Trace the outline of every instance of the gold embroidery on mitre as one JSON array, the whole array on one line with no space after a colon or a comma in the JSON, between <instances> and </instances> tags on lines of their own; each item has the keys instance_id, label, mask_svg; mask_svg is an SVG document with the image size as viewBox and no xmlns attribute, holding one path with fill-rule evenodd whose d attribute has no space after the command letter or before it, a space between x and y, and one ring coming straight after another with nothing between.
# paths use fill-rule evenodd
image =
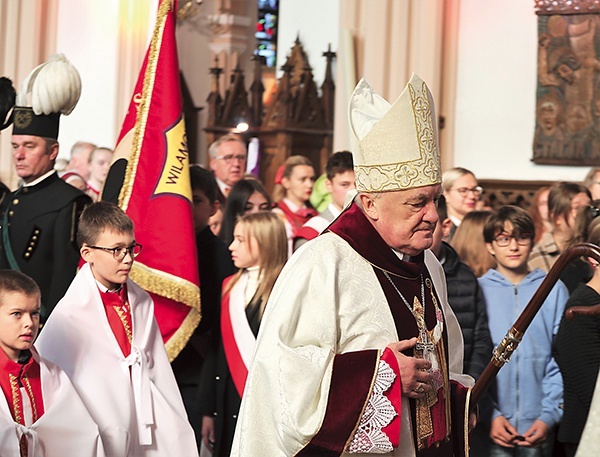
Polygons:
<instances>
[{"instance_id":1,"label":"gold embroidery on mitre","mask_svg":"<svg viewBox=\"0 0 600 457\"><path fill-rule=\"evenodd\" d=\"M367 192L382 192L408 189L441 183L441 167L433 102L426 84L414 74L405 90L392 106L358 144L360 157L355 157L355 170L357 190Z\"/></svg>"}]
</instances>

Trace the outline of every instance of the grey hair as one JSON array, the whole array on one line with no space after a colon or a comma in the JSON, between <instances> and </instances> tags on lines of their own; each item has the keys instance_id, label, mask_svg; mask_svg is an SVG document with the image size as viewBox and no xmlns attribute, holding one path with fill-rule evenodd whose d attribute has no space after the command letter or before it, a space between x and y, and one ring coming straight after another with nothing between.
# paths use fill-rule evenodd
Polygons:
<instances>
[{"instance_id":1,"label":"grey hair","mask_svg":"<svg viewBox=\"0 0 600 457\"><path fill-rule=\"evenodd\" d=\"M233 134L227 134L222 136L215 141L210 145L208 150L210 158L214 158L218 156L219 152L219 148L222 144L230 141L234 141L239 143L244 146L244 151L247 152L247 148L245 143L240 136Z\"/></svg>"}]
</instances>

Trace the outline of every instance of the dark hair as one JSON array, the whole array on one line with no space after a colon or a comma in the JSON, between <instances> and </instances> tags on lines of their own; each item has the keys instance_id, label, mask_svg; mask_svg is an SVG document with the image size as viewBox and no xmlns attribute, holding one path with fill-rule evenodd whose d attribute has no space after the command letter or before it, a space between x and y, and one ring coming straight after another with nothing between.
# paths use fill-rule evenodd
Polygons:
<instances>
[{"instance_id":1,"label":"dark hair","mask_svg":"<svg viewBox=\"0 0 600 457\"><path fill-rule=\"evenodd\" d=\"M212 172L203 168L198 165L192 165L189 167L190 175L190 179L192 191L197 190L202 191L211 203L215 202L218 198L218 185Z\"/></svg>"},{"instance_id":2,"label":"dark hair","mask_svg":"<svg viewBox=\"0 0 600 457\"><path fill-rule=\"evenodd\" d=\"M591 200L591 195L588 189L581 184L573 182L560 182L551 186L548 198L549 221L554 225L556 218L561 215L568 221L569 215L571 211L571 201L578 193L585 193Z\"/></svg>"},{"instance_id":3,"label":"dark hair","mask_svg":"<svg viewBox=\"0 0 600 457\"><path fill-rule=\"evenodd\" d=\"M233 241L233 233L236 222L239 216L243 215L245 211L245 207L251 195L257 192L264 196L270 209L272 206L272 202L267 192L261 183L255 179L242 179L233 185L229 193L224 211L221 229L218 236L228 245Z\"/></svg>"},{"instance_id":4,"label":"dark hair","mask_svg":"<svg viewBox=\"0 0 600 457\"><path fill-rule=\"evenodd\" d=\"M349 171L353 171L353 160L352 153L348 151L339 151L330 156L326 164L325 170L327 179L332 180L335 175Z\"/></svg>"},{"instance_id":5,"label":"dark hair","mask_svg":"<svg viewBox=\"0 0 600 457\"><path fill-rule=\"evenodd\" d=\"M513 234L517 234L523 236L528 235L531 239L533 245L533 240L535 236L535 228L534 221L526 210L517 206L511 205L507 205L501 207L489 217L484 226L483 232L486 243L490 243L494 240L496 236L504 231L505 222L510 222L513 227Z\"/></svg>"},{"instance_id":6,"label":"dark hair","mask_svg":"<svg viewBox=\"0 0 600 457\"><path fill-rule=\"evenodd\" d=\"M2 296L7 292L17 292L29 296L42 296L38 285L32 278L18 271L6 269L8 270L0 270L0 305L2 305Z\"/></svg>"},{"instance_id":7,"label":"dark hair","mask_svg":"<svg viewBox=\"0 0 600 457\"><path fill-rule=\"evenodd\" d=\"M112 203L104 201L99 201L85 208L79 219L77 237L77 242L80 247L84 244L93 245L96 241L101 233L106 230L111 230L118 233L134 233L134 224L130 217L120 208L116 205Z\"/></svg>"},{"instance_id":8,"label":"dark hair","mask_svg":"<svg viewBox=\"0 0 600 457\"><path fill-rule=\"evenodd\" d=\"M447 206L444 195L440 195L440 196L437 202L437 211L440 223L441 223L448 218L447 211Z\"/></svg>"}]
</instances>

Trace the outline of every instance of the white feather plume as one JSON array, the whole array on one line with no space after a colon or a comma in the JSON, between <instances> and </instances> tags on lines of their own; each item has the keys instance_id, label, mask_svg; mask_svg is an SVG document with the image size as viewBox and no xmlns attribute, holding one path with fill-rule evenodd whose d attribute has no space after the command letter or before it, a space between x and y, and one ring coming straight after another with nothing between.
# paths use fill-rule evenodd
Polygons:
<instances>
[{"instance_id":1,"label":"white feather plume","mask_svg":"<svg viewBox=\"0 0 600 457\"><path fill-rule=\"evenodd\" d=\"M35 68L24 80L16 101L17 106L30 106L36 115L44 114L59 113L67 115L73 111L81 95L81 81L78 71L66 58L63 54L55 54L44 63Z\"/></svg>"}]
</instances>

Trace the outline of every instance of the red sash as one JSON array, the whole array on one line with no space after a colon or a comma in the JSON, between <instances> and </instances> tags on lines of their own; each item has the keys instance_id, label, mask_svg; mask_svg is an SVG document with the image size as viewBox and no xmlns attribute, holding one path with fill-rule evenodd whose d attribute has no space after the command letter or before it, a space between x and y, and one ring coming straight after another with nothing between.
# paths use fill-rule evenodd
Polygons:
<instances>
[{"instance_id":1,"label":"red sash","mask_svg":"<svg viewBox=\"0 0 600 457\"><path fill-rule=\"evenodd\" d=\"M318 215L318 213L315 209L308 207L299 209L298 211L294 212L286 205L284 201L279 201L276 205L285 215L290 224L292 228L292 236L295 237L298 231L307 221L313 217Z\"/></svg>"},{"instance_id":2,"label":"red sash","mask_svg":"<svg viewBox=\"0 0 600 457\"><path fill-rule=\"evenodd\" d=\"M221 333L223 345L228 367L238 394L241 399L248 375L248 368L245 364L236 341L231 319L230 308L230 301L231 289L222 297L221 316ZM223 289L225 289L234 276L230 276L223 281Z\"/></svg>"}]
</instances>

